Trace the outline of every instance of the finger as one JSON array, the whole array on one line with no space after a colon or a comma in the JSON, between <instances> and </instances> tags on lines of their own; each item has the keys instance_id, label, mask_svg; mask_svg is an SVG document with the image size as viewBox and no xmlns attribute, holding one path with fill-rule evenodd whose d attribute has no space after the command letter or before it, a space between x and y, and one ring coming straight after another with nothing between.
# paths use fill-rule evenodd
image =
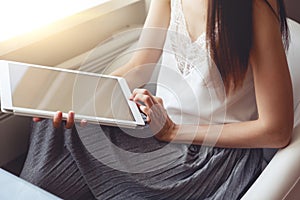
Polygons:
<instances>
[{"instance_id":1,"label":"finger","mask_svg":"<svg viewBox=\"0 0 300 200\"><path fill-rule=\"evenodd\" d=\"M147 116L146 118L146 120L149 124L151 121L150 114L151 110L147 107L142 105L138 108Z\"/></svg>"},{"instance_id":2,"label":"finger","mask_svg":"<svg viewBox=\"0 0 300 200\"><path fill-rule=\"evenodd\" d=\"M68 114L67 121L65 127L65 128L69 129L73 127L74 123L74 121L75 113L72 111L71 110Z\"/></svg>"},{"instance_id":3,"label":"finger","mask_svg":"<svg viewBox=\"0 0 300 200\"><path fill-rule=\"evenodd\" d=\"M140 112L141 112L143 111L139 108L144 105L140 104L142 103L137 102L135 102Z\"/></svg>"},{"instance_id":4,"label":"finger","mask_svg":"<svg viewBox=\"0 0 300 200\"><path fill-rule=\"evenodd\" d=\"M162 98L156 96L154 97L157 102L162 105L163 105L163 101Z\"/></svg>"},{"instance_id":5,"label":"finger","mask_svg":"<svg viewBox=\"0 0 300 200\"><path fill-rule=\"evenodd\" d=\"M42 121L42 119L40 118L35 118L37 117L33 118L33 121L36 122Z\"/></svg>"},{"instance_id":6,"label":"finger","mask_svg":"<svg viewBox=\"0 0 300 200\"><path fill-rule=\"evenodd\" d=\"M147 95L151 95L151 93L146 89L137 88L133 90L133 94L135 94L139 93Z\"/></svg>"},{"instance_id":7,"label":"finger","mask_svg":"<svg viewBox=\"0 0 300 200\"><path fill-rule=\"evenodd\" d=\"M80 126L83 127L87 126L88 123L87 120L83 119L82 121L81 119Z\"/></svg>"},{"instance_id":8,"label":"finger","mask_svg":"<svg viewBox=\"0 0 300 200\"><path fill-rule=\"evenodd\" d=\"M154 96L150 93L152 92L150 92L146 89L143 89L138 88L134 89L130 98L132 101L136 95L139 94L147 95L151 97L152 97Z\"/></svg>"},{"instance_id":9,"label":"finger","mask_svg":"<svg viewBox=\"0 0 300 200\"><path fill-rule=\"evenodd\" d=\"M141 94L136 94L133 100L135 102L139 102L139 101L141 102L149 108L151 108L152 107L154 103L152 98L150 97L152 96Z\"/></svg>"},{"instance_id":10,"label":"finger","mask_svg":"<svg viewBox=\"0 0 300 200\"><path fill-rule=\"evenodd\" d=\"M62 112L58 111L57 111L53 118L53 125L55 128L59 128L61 124L62 120Z\"/></svg>"},{"instance_id":11,"label":"finger","mask_svg":"<svg viewBox=\"0 0 300 200\"><path fill-rule=\"evenodd\" d=\"M152 93L146 89L142 89L136 88L138 89L134 89L134 90L131 97L129 98L132 100L134 100L135 96L139 94L147 95L150 96L153 103L154 104L159 104L163 105L163 101L162 98L152 95Z\"/></svg>"}]
</instances>

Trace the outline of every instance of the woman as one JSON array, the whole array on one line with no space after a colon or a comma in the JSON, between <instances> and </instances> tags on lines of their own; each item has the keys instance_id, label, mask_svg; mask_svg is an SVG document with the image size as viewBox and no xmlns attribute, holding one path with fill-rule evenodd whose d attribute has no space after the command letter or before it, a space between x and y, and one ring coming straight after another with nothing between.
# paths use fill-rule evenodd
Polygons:
<instances>
[{"instance_id":1,"label":"woman","mask_svg":"<svg viewBox=\"0 0 300 200\"><path fill-rule=\"evenodd\" d=\"M159 75L156 98L146 89L134 89L131 98L147 116L149 126L142 130L132 130L121 128L88 125L84 127L74 127L74 113L70 112L66 123L62 124L61 112L57 113L52 122L47 120L34 124L29 152L21 177L53 193L67 199L240 199L261 172L262 148L281 148L288 145L293 127L293 110L292 87L284 47L288 47L288 31L283 0L152 0L150 9L140 41L140 46L127 64L112 74L125 77L132 88L141 87L148 78L149 64L157 63L162 55L162 64Z\"/></svg>"}]
</instances>

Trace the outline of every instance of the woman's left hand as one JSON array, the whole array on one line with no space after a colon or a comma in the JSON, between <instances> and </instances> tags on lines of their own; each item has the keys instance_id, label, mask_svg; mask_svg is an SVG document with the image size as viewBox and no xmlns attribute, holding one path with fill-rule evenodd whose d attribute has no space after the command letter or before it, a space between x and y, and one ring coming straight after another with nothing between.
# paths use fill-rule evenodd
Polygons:
<instances>
[{"instance_id":1,"label":"woman's left hand","mask_svg":"<svg viewBox=\"0 0 300 200\"><path fill-rule=\"evenodd\" d=\"M143 113L147 115L147 121L149 124L151 129L154 133L156 138L159 140L167 142L173 141L172 140L175 134L174 132L175 124L169 117L163 105L163 102L161 98L152 95L148 90L144 89L135 89L132 94L132 95L129 100L132 100L137 104L139 108Z\"/></svg>"}]
</instances>

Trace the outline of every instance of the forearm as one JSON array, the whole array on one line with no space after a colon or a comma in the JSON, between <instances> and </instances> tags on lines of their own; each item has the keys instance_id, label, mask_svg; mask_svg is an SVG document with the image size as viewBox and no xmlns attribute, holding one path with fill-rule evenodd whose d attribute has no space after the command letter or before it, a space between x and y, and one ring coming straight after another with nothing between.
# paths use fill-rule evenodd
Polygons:
<instances>
[{"instance_id":1,"label":"forearm","mask_svg":"<svg viewBox=\"0 0 300 200\"><path fill-rule=\"evenodd\" d=\"M152 76L156 63L153 63L141 65L137 65L130 62L129 62L123 66L118 68L118 69L114 71L109 75L115 76L119 76L125 78L128 84L130 89L132 90L136 88L139 88L143 86L149 82Z\"/></svg>"},{"instance_id":2,"label":"forearm","mask_svg":"<svg viewBox=\"0 0 300 200\"><path fill-rule=\"evenodd\" d=\"M151 77L156 64L159 60L162 53L169 24L170 20L170 0L157 0L152 2L142 31L137 45L133 51L132 57L128 63L114 71L111 75L124 77L126 79L131 90L135 88L138 88L148 83Z\"/></svg>"},{"instance_id":3,"label":"forearm","mask_svg":"<svg viewBox=\"0 0 300 200\"><path fill-rule=\"evenodd\" d=\"M259 120L255 120L253 121L242 122L219 125L177 125L173 128L171 141L178 143L189 143L212 146L220 147L233 148L280 148L286 146L289 140L290 134L288 129L286 132L277 130L276 129L272 130L265 125Z\"/></svg>"}]
</instances>

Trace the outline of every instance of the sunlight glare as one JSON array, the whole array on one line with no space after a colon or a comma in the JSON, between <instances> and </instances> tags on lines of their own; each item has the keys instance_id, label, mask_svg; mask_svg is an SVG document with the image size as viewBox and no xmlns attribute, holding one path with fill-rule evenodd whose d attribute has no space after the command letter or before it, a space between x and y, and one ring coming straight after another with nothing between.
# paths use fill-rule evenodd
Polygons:
<instances>
[{"instance_id":1,"label":"sunlight glare","mask_svg":"<svg viewBox=\"0 0 300 200\"><path fill-rule=\"evenodd\" d=\"M71 0L73 1L66 0L0 0L0 25L1 29L0 34L0 42L22 34L27 33L41 27L63 18L84 10L105 2L110 0Z\"/></svg>"}]
</instances>

